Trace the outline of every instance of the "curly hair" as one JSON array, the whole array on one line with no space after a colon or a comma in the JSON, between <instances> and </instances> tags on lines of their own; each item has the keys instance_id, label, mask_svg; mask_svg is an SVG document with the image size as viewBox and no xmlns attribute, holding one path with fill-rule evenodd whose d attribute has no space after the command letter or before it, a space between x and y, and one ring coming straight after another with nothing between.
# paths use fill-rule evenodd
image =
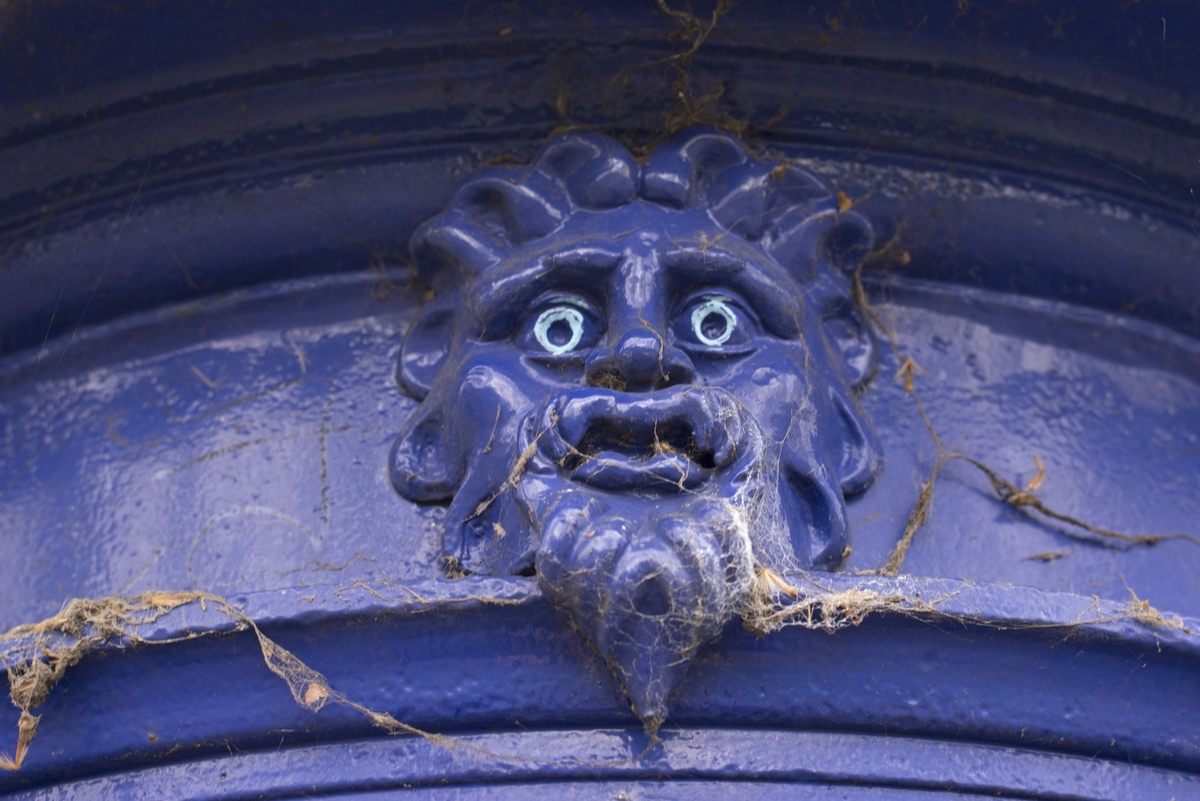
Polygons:
<instances>
[{"instance_id":1,"label":"curly hair","mask_svg":"<svg viewBox=\"0 0 1200 801\"><path fill-rule=\"evenodd\" d=\"M673 210L704 210L716 227L756 244L801 283L808 283L822 272L841 277L859 264L873 243L872 225L858 213L840 210L837 197L815 177L785 162L751 158L735 137L708 129L690 129L661 144L641 163L618 141L592 132L572 132L550 140L530 166L487 168L472 175L457 188L446 211L423 224L414 235L409 248L420 278L436 288L454 286L501 263L520 247L553 234L575 213L600 212L642 201Z\"/></svg>"},{"instance_id":2,"label":"curly hair","mask_svg":"<svg viewBox=\"0 0 1200 801\"><path fill-rule=\"evenodd\" d=\"M839 561L847 539L844 496L863 490L874 479L879 449L873 430L857 402L856 392L873 374L878 349L852 302L850 272L862 262L873 240L872 226L860 213L840 210L837 196L813 176L784 161L752 158L734 137L707 129L694 129L667 140L640 162L616 140L590 132L574 132L552 139L529 166L488 168L471 175L457 188L446 210L417 229L409 248L420 277L436 290L406 333L396 370L403 391L422 403L398 437L390 467L393 484L407 498L421 502L454 500L446 525L447 556L459 559L463 548L452 544L490 536L487 525L475 520L514 466L494 456L478 464L474 457L493 448L471 438L489 432L523 429L501 425L502 413L516 419L530 412L505 396L464 412L455 405L465 389L479 397L487 383L469 386L448 366L461 365L475 342L491 343L473 329L478 319L469 293L479 290L492 269L506 276L554 257L556 245L573 246L577 230L606 230L590 224L621 208L667 224L674 213L710 242L709 231L739 237L739 255L761 260L786 298L793 325L763 325L780 339L802 340L803 367L814 390L809 404L829 432L817 438L784 436L773 458L780 469L774 484L764 478L754 485L761 491L751 507L773 510L754 519L790 519L797 564L825 568ZM783 525L756 523L756 538L771 536ZM466 418L448 420L451 411Z\"/></svg>"}]
</instances>

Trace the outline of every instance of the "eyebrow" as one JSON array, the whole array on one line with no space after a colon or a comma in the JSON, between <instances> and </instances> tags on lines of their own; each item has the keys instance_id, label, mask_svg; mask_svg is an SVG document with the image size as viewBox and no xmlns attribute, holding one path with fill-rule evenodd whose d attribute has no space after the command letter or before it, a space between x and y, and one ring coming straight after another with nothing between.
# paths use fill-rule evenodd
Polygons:
<instances>
[{"instance_id":1,"label":"eyebrow","mask_svg":"<svg viewBox=\"0 0 1200 801\"><path fill-rule=\"evenodd\" d=\"M709 285L727 286L742 295L757 311L764 325L775 335L789 339L798 337L802 334L800 291L791 278L780 270L771 268L757 260L709 247L704 249L680 249L660 254L660 262L667 271L669 288L672 294Z\"/></svg>"},{"instance_id":2,"label":"eyebrow","mask_svg":"<svg viewBox=\"0 0 1200 801\"><path fill-rule=\"evenodd\" d=\"M620 263L623 254L596 248L588 248L552 255L494 277L485 272L477 280L491 280L479 293L476 308L479 327L474 333L481 338L500 336L509 327L508 323L497 326L497 322L525 310L532 301L545 292L557 288L570 288L575 291L575 285L582 283L586 286L604 286L608 277Z\"/></svg>"}]
</instances>

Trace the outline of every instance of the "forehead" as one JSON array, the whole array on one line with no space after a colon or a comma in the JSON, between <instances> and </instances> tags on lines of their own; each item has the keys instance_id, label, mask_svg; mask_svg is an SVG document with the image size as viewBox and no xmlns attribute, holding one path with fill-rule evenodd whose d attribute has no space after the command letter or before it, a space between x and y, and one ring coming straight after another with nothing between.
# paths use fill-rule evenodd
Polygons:
<instances>
[{"instance_id":1,"label":"forehead","mask_svg":"<svg viewBox=\"0 0 1200 801\"><path fill-rule=\"evenodd\" d=\"M648 256L654 254L687 249L708 249L717 245L731 250L742 258L761 259L765 256L760 249L738 236L729 233L712 221L704 209L674 210L641 200L624 206L601 212L581 210L572 213L560 229L540 243L547 253L585 243L606 243L610 248L629 255Z\"/></svg>"},{"instance_id":2,"label":"forehead","mask_svg":"<svg viewBox=\"0 0 1200 801\"><path fill-rule=\"evenodd\" d=\"M794 338L800 334L802 289L755 244L726 231L712 221L703 210L676 211L641 201L606 212L576 212L554 234L520 248L476 278L467 291L474 321L487 331L494 320L506 318L534 301L541 292L557 289L574 289L596 296L619 297L640 307L656 300L668 304L676 293L706 286L720 286L736 291L758 309L768 329L779 337Z\"/></svg>"}]
</instances>

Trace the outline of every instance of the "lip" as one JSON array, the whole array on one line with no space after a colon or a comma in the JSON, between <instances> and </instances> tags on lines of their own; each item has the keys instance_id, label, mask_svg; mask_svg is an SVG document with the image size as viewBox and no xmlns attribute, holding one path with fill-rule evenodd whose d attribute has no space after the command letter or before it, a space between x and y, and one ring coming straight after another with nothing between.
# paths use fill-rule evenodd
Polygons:
<instances>
[{"instance_id":1,"label":"lip","mask_svg":"<svg viewBox=\"0 0 1200 801\"><path fill-rule=\"evenodd\" d=\"M563 394L551 401L543 415L538 449L569 479L600 489L619 491L639 490L664 493L696 490L738 459L746 430L742 408L729 393L716 387L679 387L643 394L594 389Z\"/></svg>"}]
</instances>

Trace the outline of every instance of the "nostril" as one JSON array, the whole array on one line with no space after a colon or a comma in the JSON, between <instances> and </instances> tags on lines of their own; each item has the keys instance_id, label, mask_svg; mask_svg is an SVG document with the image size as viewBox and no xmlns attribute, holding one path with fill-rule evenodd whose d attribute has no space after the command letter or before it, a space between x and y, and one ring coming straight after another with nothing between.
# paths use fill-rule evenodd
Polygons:
<instances>
[{"instance_id":1,"label":"nostril","mask_svg":"<svg viewBox=\"0 0 1200 801\"><path fill-rule=\"evenodd\" d=\"M655 333L639 330L625 336L615 347L598 352L589 359L586 368L586 379L589 386L620 391L646 392L694 382L696 369L686 354L666 343Z\"/></svg>"},{"instance_id":2,"label":"nostril","mask_svg":"<svg viewBox=\"0 0 1200 801\"><path fill-rule=\"evenodd\" d=\"M646 616L657 617L665 615L670 611L671 607L670 595L661 576L651 576L639 583L632 597L632 604L636 612Z\"/></svg>"},{"instance_id":3,"label":"nostril","mask_svg":"<svg viewBox=\"0 0 1200 801\"><path fill-rule=\"evenodd\" d=\"M694 383L695 371L690 359L683 353L671 348L664 356L662 367L662 372L657 383L656 389L663 389L674 386Z\"/></svg>"},{"instance_id":4,"label":"nostril","mask_svg":"<svg viewBox=\"0 0 1200 801\"><path fill-rule=\"evenodd\" d=\"M599 370L588 375L588 383L594 387L619 391L624 391L627 387L627 382L620 374L610 370Z\"/></svg>"}]
</instances>

